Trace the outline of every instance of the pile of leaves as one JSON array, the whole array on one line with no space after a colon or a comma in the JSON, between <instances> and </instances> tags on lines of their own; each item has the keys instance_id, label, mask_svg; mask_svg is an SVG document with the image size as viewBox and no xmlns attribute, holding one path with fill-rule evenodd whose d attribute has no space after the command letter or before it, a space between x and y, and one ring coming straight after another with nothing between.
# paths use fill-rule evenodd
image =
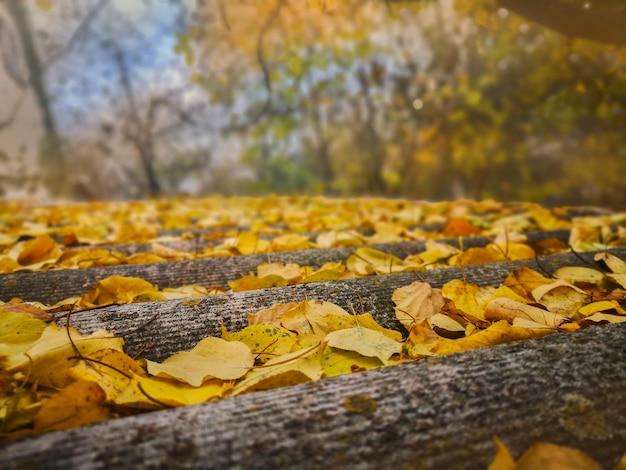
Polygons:
<instances>
[{"instance_id":1,"label":"pile of leaves","mask_svg":"<svg viewBox=\"0 0 626 470\"><path fill-rule=\"evenodd\" d=\"M567 218L567 209L549 210L534 204L506 205L492 201L478 202L432 203L378 199L348 200L296 197L286 198L268 197L264 198L211 198L199 200L148 201L127 203L95 203L80 205L27 208L15 203L0 203L0 273L151 263L175 260L278 252L315 248L326 248L406 241L481 235L494 237L503 233L539 230L572 229L570 244L580 251L603 248L608 244L625 244L626 230L620 226L614 234L610 225L626 220L626 214L606 214L589 217ZM141 242L152 242L151 251L129 254L108 245ZM172 248L166 244L177 241L194 241L193 250Z\"/></svg>"},{"instance_id":2,"label":"pile of leaves","mask_svg":"<svg viewBox=\"0 0 626 470\"><path fill-rule=\"evenodd\" d=\"M0 411L3 438L13 439L53 430L66 429L123 415L168 407L189 405L244 393L297 384L320 379L513 341L572 331L592 325L626 322L626 262L605 251L595 257L607 267L606 271L583 267L561 267L551 279L527 267L512 271L500 287L481 287L456 278L438 289L419 281L395 290L392 296L396 317L408 331L408 335L381 327L369 313L348 312L331 303L312 300L277 305L248 315L249 326L238 332L222 331L222 338L206 337L190 350L177 353L160 363L128 357L123 350L124 340L103 330L83 335L70 326L72 316L68 313L66 327L50 323L49 313L29 303L5 304L0 307L0 363Z\"/></svg>"}]
</instances>

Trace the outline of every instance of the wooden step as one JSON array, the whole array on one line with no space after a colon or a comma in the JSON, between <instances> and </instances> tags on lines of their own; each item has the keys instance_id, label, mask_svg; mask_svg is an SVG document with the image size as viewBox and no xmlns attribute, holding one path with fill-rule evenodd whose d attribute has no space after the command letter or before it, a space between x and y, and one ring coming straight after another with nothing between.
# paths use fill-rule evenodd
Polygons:
<instances>
[{"instance_id":1,"label":"wooden step","mask_svg":"<svg viewBox=\"0 0 626 470\"><path fill-rule=\"evenodd\" d=\"M68 431L54 432L12 443L0 444L0 468L79 469L118 468L148 469L157 468L247 469L272 468L365 468L486 469L496 452L494 436L505 442L516 457L538 440L582 449L606 468L613 468L626 448L626 323L498 346L329 379L302 385L237 396L195 406L160 411L115 420Z\"/></svg>"}]
</instances>

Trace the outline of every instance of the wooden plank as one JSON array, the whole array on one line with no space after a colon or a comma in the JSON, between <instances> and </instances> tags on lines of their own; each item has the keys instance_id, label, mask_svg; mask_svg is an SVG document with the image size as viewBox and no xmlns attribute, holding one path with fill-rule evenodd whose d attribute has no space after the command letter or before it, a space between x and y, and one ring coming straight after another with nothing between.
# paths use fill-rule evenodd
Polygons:
<instances>
[{"instance_id":1,"label":"wooden plank","mask_svg":"<svg viewBox=\"0 0 626 470\"><path fill-rule=\"evenodd\" d=\"M360 313L360 298L366 312L370 312L379 323L387 327L402 330L402 326L395 320L394 305L391 299L394 289L421 279L429 282L436 288L453 279L463 279L481 285L499 285L513 268L528 266L534 269L540 269L536 260L525 260L512 263L497 263L457 268L449 268L427 271L379 276L341 281L293 285L282 288L266 289L211 296L200 298L131 304L75 313L71 318L71 324L83 332L89 332L102 328L124 337L126 350L132 357L145 349L143 357L159 361L178 351L191 348L199 341L208 335L219 336L222 323L229 331L240 330L247 325L246 312L253 312L278 302L301 301L305 299L330 301L350 311L353 306ZM562 266L582 265L584 259L592 264L594 253L584 253L578 257L570 252L543 258L540 265L550 273ZM618 256L626 259L626 248L611 250Z\"/></svg>"},{"instance_id":2,"label":"wooden plank","mask_svg":"<svg viewBox=\"0 0 626 470\"><path fill-rule=\"evenodd\" d=\"M35 272L18 272L10 274L0 275L0 300L7 301L16 296L27 301L37 301L52 304L69 297L81 295L92 287L96 281L114 275L140 277L161 287L176 287L186 284L199 284L208 288L218 286L228 288L227 282L255 270L259 264L267 261L305 265L320 266L327 262L345 261L358 246L327 249L316 249L253 255L198 259L148 264L124 265L66 270L55 270ZM402 258L424 250L424 242L403 242L399 243L377 244L369 246ZM550 237L566 240L570 231L555 231L551 232L536 232L528 237L536 241ZM461 242L464 247L483 246L490 241L483 237L464 237ZM461 241L457 238L440 240L443 242L458 246Z\"/></svg>"},{"instance_id":3,"label":"wooden plank","mask_svg":"<svg viewBox=\"0 0 626 470\"><path fill-rule=\"evenodd\" d=\"M339 377L308 384L238 396L196 406L161 411L114 420L69 431L55 432L0 446L0 468L83 469L116 468L362 468L485 469L495 454L494 436L501 438L517 456L536 441L543 440L584 450L606 468L612 468L626 448L626 324L589 328L572 334L556 334L545 338L478 350Z\"/></svg>"}]
</instances>

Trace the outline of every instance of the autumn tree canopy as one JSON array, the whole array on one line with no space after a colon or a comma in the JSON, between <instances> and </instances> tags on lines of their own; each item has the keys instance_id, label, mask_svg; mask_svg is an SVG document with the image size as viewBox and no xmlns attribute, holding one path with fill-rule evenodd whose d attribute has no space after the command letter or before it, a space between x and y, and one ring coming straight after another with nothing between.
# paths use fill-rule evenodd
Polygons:
<instances>
[{"instance_id":1,"label":"autumn tree canopy","mask_svg":"<svg viewBox=\"0 0 626 470\"><path fill-rule=\"evenodd\" d=\"M111 197L135 197L166 192L300 192L345 195L371 194L432 199L465 197L611 205L623 204L621 175L625 169L623 133L626 110L626 75L622 3L613 1L539 1L495 0L420 1L330 1L274 0L266 2L212 0L192 11L182 2L172 2L168 13L150 3L141 14L112 2L83 1L72 22L80 40L64 37L45 18L69 22L65 3L28 2L26 11L33 19L34 40L44 63L50 37L69 47L41 78L50 102L41 119L53 118L66 162L71 162L63 185L86 194L100 186L89 184L105 171L117 184L99 188ZM5 70L19 70L19 53L10 60L4 55ZM34 172L42 177L49 154L44 150ZM16 26L3 30L19 46ZM11 128L7 124L0 131L0 149ZM10 162L19 160L14 150L3 155ZM77 164L82 168L80 176L70 170ZM27 83L36 92L36 79ZM59 78L71 86L59 86Z\"/></svg>"}]
</instances>

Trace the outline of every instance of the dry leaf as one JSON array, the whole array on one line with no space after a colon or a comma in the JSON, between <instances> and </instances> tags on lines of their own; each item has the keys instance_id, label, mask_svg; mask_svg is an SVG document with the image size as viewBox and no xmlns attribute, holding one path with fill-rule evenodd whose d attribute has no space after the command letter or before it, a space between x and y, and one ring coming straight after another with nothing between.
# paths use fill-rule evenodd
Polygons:
<instances>
[{"instance_id":1,"label":"dry leaf","mask_svg":"<svg viewBox=\"0 0 626 470\"><path fill-rule=\"evenodd\" d=\"M413 325L421 323L422 321L439 312L445 304L441 291L433 288L427 283L417 281L407 286L402 287L395 290L392 295L392 300L395 304L395 316L406 329L410 331Z\"/></svg>"},{"instance_id":2,"label":"dry leaf","mask_svg":"<svg viewBox=\"0 0 626 470\"><path fill-rule=\"evenodd\" d=\"M603 470L600 465L580 450L562 446L558 446L550 443L541 442L534 445L523 454L517 462L515 470L534 470L538 469L547 470Z\"/></svg>"},{"instance_id":3,"label":"dry leaf","mask_svg":"<svg viewBox=\"0 0 626 470\"><path fill-rule=\"evenodd\" d=\"M34 430L38 432L68 429L109 419L113 416L109 408L104 405L106 396L97 383L89 381L79 381L69 385L46 401L43 404L33 419Z\"/></svg>"},{"instance_id":4,"label":"dry leaf","mask_svg":"<svg viewBox=\"0 0 626 470\"><path fill-rule=\"evenodd\" d=\"M402 350L402 343L392 339L380 332L360 327L356 327L334 331L328 334L325 339L328 345L333 348L356 352L367 357L377 357L382 363L387 363L393 354L400 354Z\"/></svg>"},{"instance_id":5,"label":"dry leaf","mask_svg":"<svg viewBox=\"0 0 626 470\"><path fill-rule=\"evenodd\" d=\"M207 337L199 342L191 351L174 354L160 364L152 361L146 361L148 373L155 376L173 378L189 384L198 388L207 378L216 378L224 380L231 380L243 377L254 364L254 358L248 346L244 343L227 341L221 338Z\"/></svg>"},{"instance_id":6,"label":"dry leaf","mask_svg":"<svg viewBox=\"0 0 626 470\"><path fill-rule=\"evenodd\" d=\"M546 311L536 307L508 299L499 298L491 301L485 308L485 318L489 320L505 320L512 321L516 318L524 318L550 327L556 329L563 323L569 321L566 317Z\"/></svg>"},{"instance_id":7,"label":"dry leaf","mask_svg":"<svg viewBox=\"0 0 626 470\"><path fill-rule=\"evenodd\" d=\"M495 457L491 464L489 465L488 470L515 470L516 468L515 462L509 451L505 445L496 437L494 437L494 441L497 447L497 452Z\"/></svg>"}]
</instances>

